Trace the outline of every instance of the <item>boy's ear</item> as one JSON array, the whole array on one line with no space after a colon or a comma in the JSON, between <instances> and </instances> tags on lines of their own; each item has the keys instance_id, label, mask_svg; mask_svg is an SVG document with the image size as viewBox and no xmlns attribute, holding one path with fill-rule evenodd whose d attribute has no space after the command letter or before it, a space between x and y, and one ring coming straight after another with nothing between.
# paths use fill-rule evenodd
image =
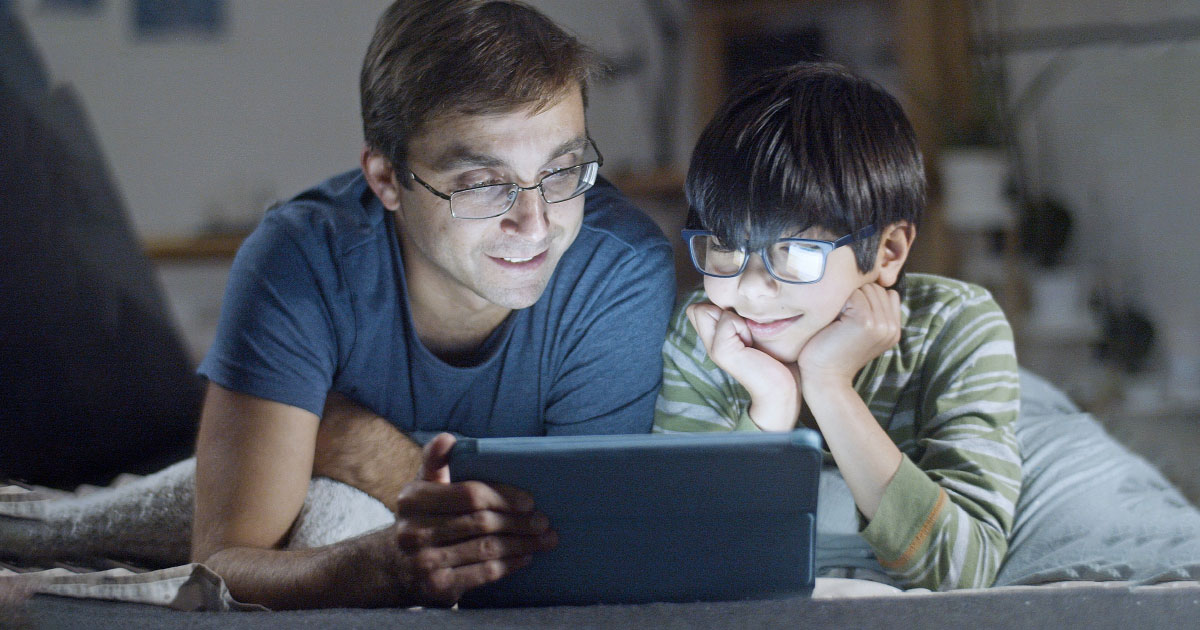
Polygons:
<instances>
[{"instance_id":1,"label":"boy's ear","mask_svg":"<svg viewBox=\"0 0 1200 630\"><path fill-rule=\"evenodd\" d=\"M399 188L394 169L389 159L368 146L364 145L360 157L361 168L367 183L386 209L393 211L397 210L400 204L399 195Z\"/></svg>"},{"instance_id":2,"label":"boy's ear","mask_svg":"<svg viewBox=\"0 0 1200 630\"><path fill-rule=\"evenodd\" d=\"M884 287L891 287L895 285L899 278L916 236L916 226L907 221L900 221L885 227L880 238L875 265L876 283Z\"/></svg>"}]
</instances>

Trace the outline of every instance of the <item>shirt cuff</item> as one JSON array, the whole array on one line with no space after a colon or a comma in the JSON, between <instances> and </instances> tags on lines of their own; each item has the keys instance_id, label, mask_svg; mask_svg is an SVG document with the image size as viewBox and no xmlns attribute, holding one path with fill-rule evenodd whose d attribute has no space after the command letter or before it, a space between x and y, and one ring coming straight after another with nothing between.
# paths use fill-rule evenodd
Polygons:
<instances>
[{"instance_id":1,"label":"shirt cuff","mask_svg":"<svg viewBox=\"0 0 1200 630\"><path fill-rule=\"evenodd\" d=\"M874 517L860 533L872 548L883 568L893 570L904 570L925 555L942 512L947 508L948 498L944 490L906 456L903 456L899 467L886 489Z\"/></svg>"},{"instance_id":2,"label":"shirt cuff","mask_svg":"<svg viewBox=\"0 0 1200 630\"><path fill-rule=\"evenodd\" d=\"M749 431L762 432L762 429L750 418L748 410L746 410L741 412L734 427L734 431Z\"/></svg>"}]
</instances>

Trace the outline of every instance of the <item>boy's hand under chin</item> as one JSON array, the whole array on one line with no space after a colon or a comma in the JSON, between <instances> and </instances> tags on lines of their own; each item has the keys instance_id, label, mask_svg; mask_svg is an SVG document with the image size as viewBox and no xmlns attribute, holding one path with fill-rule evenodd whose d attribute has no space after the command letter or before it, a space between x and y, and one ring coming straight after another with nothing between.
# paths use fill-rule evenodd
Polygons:
<instances>
[{"instance_id":1,"label":"boy's hand under chin","mask_svg":"<svg viewBox=\"0 0 1200 630\"><path fill-rule=\"evenodd\" d=\"M795 364L788 365L753 347L751 334L743 318L730 310L725 310L711 303L697 303L688 307L686 313L713 362L746 388L751 397L750 416L759 427L767 431L786 431L794 429L799 415L801 402L797 368Z\"/></svg>"},{"instance_id":2,"label":"boy's hand under chin","mask_svg":"<svg viewBox=\"0 0 1200 630\"><path fill-rule=\"evenodd\" d=\"M897 343L901 332L901 311L899 293L870 282L854 291L835 320L817 333L804 345L796 364L786 364L753 347L751 334L744 320L731 310L725 310L711 303L699 303L689 306L686 312L713 362L746 388L751 397L750 416L759 427L768 431L786 431L795 428L804 397L828 392L837 387L853 387L854 376L869 362Z\"/></svg>"},{"instance_id":3,"label":"boy's hand under chin","mask_svg":"<svg viewBox=\"0 0 1200 630\"><path fill-rule=\"evenodd\" d=\"M817 333L803 346L798 359L799 370L806 390L815 394L822 388L853 385L854 376L868 363L896 344L901 337L901 306L898 292L870 282L854 291L835 320Z\"/></svg>"}]
</instances>

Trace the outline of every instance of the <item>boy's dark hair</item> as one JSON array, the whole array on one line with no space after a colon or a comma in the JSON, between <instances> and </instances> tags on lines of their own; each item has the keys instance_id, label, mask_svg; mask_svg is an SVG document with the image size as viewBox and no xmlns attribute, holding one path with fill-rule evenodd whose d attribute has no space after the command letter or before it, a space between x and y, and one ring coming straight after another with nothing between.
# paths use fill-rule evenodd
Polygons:
<instances>
[{"instance_id":1,"label":"boy's dark hair","mask_svg":"<svg viewBox=\"0 0 1200 630\"><path fill-rule=\"evenodd\" d=\"M586 103L588 81L601 71L600 59L578 40L535 9L519 2L508 0L396 0L380 18L364 60L360 78L361 111L366 144L389 159L396 170L407 170L409 142L429 122L448 116L501 113L532 105L539 110L553 106L568 90L579 85Z\"/></svg>"},{"instance_id":2,"label":"boy's dark hair","mask_svg":"<svg viewBox=\"0 0 1200 630\"><path fill-rule=\"evenodd\" d=\"M820 227L839 237L873 224L881 228L899 221L918 222L925 203L925 175L913 128L895 98L872 82L830 63L803 63L765 71L737 88L706 127L694 149L685 186L690 209L689 224L713 231L726 245L756 250L798 230ZM879 235L852 244L860 271L873 268Z\"/></svg>"}]
</instances>

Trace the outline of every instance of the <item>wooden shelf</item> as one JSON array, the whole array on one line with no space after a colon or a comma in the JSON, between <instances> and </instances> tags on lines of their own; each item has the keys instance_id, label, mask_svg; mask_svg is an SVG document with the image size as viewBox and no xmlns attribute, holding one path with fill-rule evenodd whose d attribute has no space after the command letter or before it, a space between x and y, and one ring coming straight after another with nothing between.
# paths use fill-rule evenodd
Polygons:
<instances>
[{"instance_id":1,"label":"wooden shelf","mask_svg":"<svg viewBox=\"0 0 1200 630\"><path fill-rule=\"evenodd\" d=\"M153 262L185 262L205 260L217 260L232 259L248 233L238 232L206 235L149 237L143 241L142 246L145 253Z\"/></svg>"},{"instance_id":2,"label":"wooden shelf","mask_svg":"<svg viewBox=\"0 0 1200 630\"><path fill-rule=\"evenodd\" d=\"M622 192L633 198L663 200L682 200L684 196L684 184L685 174L674 168L659 168L647 171L627 172L617 172L606 175Z\"/></svg>"}]
</instances>

